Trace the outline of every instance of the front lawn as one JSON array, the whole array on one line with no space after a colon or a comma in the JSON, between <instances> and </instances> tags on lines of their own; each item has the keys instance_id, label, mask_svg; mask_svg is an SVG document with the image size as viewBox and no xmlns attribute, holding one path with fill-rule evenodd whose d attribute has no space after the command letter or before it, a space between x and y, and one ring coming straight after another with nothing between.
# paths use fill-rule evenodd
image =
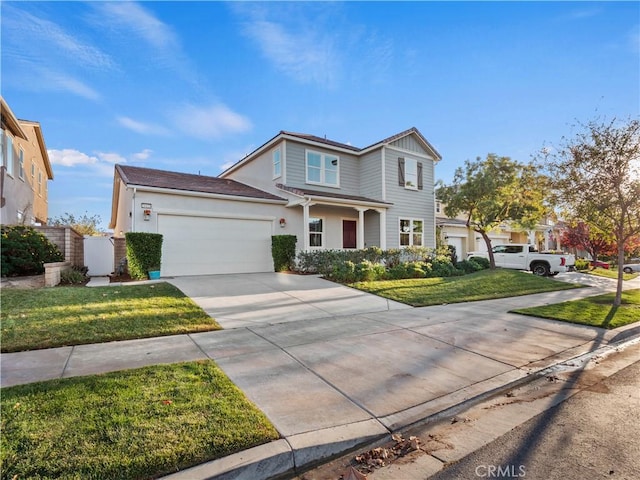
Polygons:
<instances>
[{"instance_id":1,"label":"front lawn","mask_svg":"<svg viewBox=\"0 0 640 480\"><path fill-rule=\"evenodd\" d=\"M61 379L2 389L1 409L2 423L0 444L3 479L37 478L42 479L150 479L252 447L278 438L278 433L266 418L223 373L212 361L202 361L143 368L94 376Z\"/></svg>"},{"instance_id":2,"label":"front lawn","mask_svg":"<svg viewBox=\"0 0 640 480\"><path fill-rule=\"evenodd\" d=\"M616 309L612 306L616 293L611 293L590 297L584 299L537 307L519 309L512 311L515 313L599 327L603 328L612 329L629 324L640 321L640 289L623 291L622 298L622 305Z\"/></svg>"},{"instance_id":3,"label":"front lawn","mask_svg":"<svg viewBox=\"0 0 640 480\"><path fill-rule=\"evenodd\" d=\"M618 276L618 270L614 268L610 269L606 269L599 267L591 270L585 271L582 273L587 273L593 275L617 280ZM626 274L628 273L623 273L623 280L630 280L636 278L638 275L638 273Z\"/></svg>"},{"instance_id":4,"label":"front lawn","mask_svg":"<svg viewBox=\"0 0 640 480\"><path fill-rule=\"evenodd\" d=\"M9 352L102 342L216 330L221 327L189 298L168 282L149 285L137 285L117 287L66 287L31 289L5 289L2 293L1 331L2 337L1 352Z\"/></svg>"},{"instance_id":5,"label":"front lawn","mask_svg":"<svg viewBox=\"0 0 640 480\"><path fill-rule=\"evenodd\" d=\"M498 269L496 270L485 270L459 277L406 279L385 281L359 282L349 285L355 288L393 300L414 306L423 306L454 303L501 298L575 288L582 286L531 275L533 274L512 270Z\"/></svg>"}]
</instances>

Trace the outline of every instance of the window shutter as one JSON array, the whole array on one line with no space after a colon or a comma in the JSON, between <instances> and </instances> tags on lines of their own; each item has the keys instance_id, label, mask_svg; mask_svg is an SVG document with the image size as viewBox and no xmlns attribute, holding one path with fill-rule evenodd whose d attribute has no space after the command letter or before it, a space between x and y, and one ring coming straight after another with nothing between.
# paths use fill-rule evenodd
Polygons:
<instances>
[{"instance_id":1,"label":"window shutter","mask_svg":"<svg viewBox=\"0 0 640 480\"><path fill-rule=\"evenodd\" d=\"M417 175L418 189L421 190L423 189L423 176L422 178L423 172L423 166L421 162L417 162Z\"/></svg>"},{"instance_id":2,"label":"window shutter","mask_svg":"<svg viewBox=\"0 0 640 480\"><path fill-rule=\"evenodd\" d=\"M404 158L400 157L398 159L398 185L404 187L405 185L405 162Z\"/></svg>"}]
</instances>

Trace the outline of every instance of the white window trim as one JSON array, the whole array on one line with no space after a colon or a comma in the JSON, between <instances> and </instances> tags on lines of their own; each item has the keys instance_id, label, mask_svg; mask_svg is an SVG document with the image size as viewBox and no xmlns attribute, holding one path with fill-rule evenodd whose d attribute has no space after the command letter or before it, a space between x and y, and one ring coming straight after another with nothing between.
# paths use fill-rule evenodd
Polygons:
<instances>
[{"instance_id":1,"label":"white window trim","mask_svg":"<svg viewBox=\"0 0 640 480\"><path fill-rule=\"evenodd\" d=\"M305 180L307 184L318 185L334 188L340 188L340 156L330 153L325 153L309 149L305 149ZM312 153L320 156L321 161L320 172L320 181L313 181L309 179L309 167L308 158L310 153ZM327 156L335 157L337 162L336 177L336 183L327 183L325 179L326 177L325 161Z\"/></svg>"},{"instance_id":2,"label":"white window trim","mask_svg":"<svg viewBox=\"0 0 640 480\"><path fill-rule=\"evenodd\" d=\"M325 234L326 226L326 221L325 217L319 216L310 216L308 222L309 236L308 240L309 244L309 248L312 250L318 250L326 248L326 238ZM310 224L312 220L320 220L322 223L322 232L313 232L310 228ZM321 246L311 246L311 235L315 235L320 235L321 241Z\"/></svg>"},{"instance_id":3,"label":"white window trim","mask_svg":"<svg viewBox=\"0 0 640 480\"><path fill-rule=\"evenodd\" d=\"M282 150L280 146L279 146L274 149L273 149L271 153L272 153L271 158L272 156L272 171L273 179L276 179L282 177L283 165L283 157ZM279 161L276 163L279 165L280 171L279 173L276 172L276 168L275 155L277 151L279 154Z\"/></svg>"},{"instance_id":4,"label":"white window trim","mask_svg":"<svg viewBox=\"0 0 640 480\"><path fill-rule=\"evenodd\" d=\"M398 244L399 248L404 248L416 246L423 247L424 245L424 233L425 223L424 218L398 217L398 225L397 229L398 233ZM414 245L413 240L413 236L414 234L413 229L413 225L415 221L422 222L422 233L421 231L422 240L421 245ZM408 233L409 237L409 245L401 245L401 236L403 232L401 230L401 221L410 221L410 232Z\"/></svg>"},{"instance_id":5,"label":"white window trim","mask_svg":"<svg viewBox=\"0 0 640 480\"><path fill-rule=\"evenodd\" d=\"M4 135L5 139L3 146L5 155L4 155L6 163L6 173L13 178L14 176L14 157L13 153L14 151L13 147L14 143L14 138L5 131Z\"/></svg>"}]
</instances>

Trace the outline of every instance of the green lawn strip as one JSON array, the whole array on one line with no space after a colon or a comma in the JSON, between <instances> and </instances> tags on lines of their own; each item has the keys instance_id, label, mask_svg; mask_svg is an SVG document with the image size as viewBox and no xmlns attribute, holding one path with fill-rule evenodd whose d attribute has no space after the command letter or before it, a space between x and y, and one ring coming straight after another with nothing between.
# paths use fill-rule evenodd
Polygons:
<instances>
[{"instance_id":1,"label":"green lawn strip","mask_svg":"<svg viewBox=\"0 0 640 480\"><path fill-rule=\"evenodd\" d=\"M498 270L486 270L459 277L406 279L402 280L360 282L349 285L355 288L393 300L414 306L423 306L502 298L567 289L578 288L582 286L531 275L533 274L512 270L496 269Z\"/></svg>"},{"instance_id":2,"label":"green lawn strip","mask_svg":"<svg viewBox=\"0 0 640 480\"><path fill-rule=\"evenodd\" d=\"M149 337L217 330L221 327L189 298L173 285L164 283L117 287L69 287L30 289L4 289L2 293L1 329L2 337L1 352L9 352Z\"/></svg>"},{"instance_id":3,"label":"green lawn strip","mask_svg":"<svg viewBox=\"0 0 640 480\"><path fill-rule=\"evenodd\" d=\"M225 375L211 360L149 367L94 376L61 379L2 389L1 407L2 417L1 446L2 478L75 479L144 479L153 478L277 439L279 434L266 418Z\"/></svg>"},{"instance_id":4,"label":"green lawn strip","mask_svg":"<svg viewBox=\"0 0 640 480\"><path fill-rule=\"evenodd\" d=\"M513 312L526 315L564 321L603 328L612 329L640 321L640 289L622 291L622 305L616 309L613 305L615 293L611 293L590 297L584 299L536 307L513 310Z\"/></svg>"},{"instance_id":5,"label":"green lawn strip","mask_svg":"<svg viewBox=\"0 0 640 480\"><path fill-rule=\"evenodd\" d=\"M618 276L618 269L605 269L598 267L592 270L588 270L583 272L589 274L617 280ZM636 278L638 275L638 273L628 274L623 272L623 280L630 280Z\"/></svg>"}]
</instances>

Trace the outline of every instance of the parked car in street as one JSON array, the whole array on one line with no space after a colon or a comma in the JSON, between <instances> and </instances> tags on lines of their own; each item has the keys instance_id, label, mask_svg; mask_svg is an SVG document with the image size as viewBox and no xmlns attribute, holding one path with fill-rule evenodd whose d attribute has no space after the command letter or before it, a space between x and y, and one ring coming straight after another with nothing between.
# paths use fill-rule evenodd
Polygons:
<instances>
[{"instance_id":1,"label":"parked car in street","mask_svg":"<svg viewBox=\"0 0 640 480\"><path fill-rule=\"evenodd\" d=\"M628 274L636 272L640 273L640 258L631 258L628 263L624 264L622 268L623 272Z\"/></svg>"}]
</instances>

